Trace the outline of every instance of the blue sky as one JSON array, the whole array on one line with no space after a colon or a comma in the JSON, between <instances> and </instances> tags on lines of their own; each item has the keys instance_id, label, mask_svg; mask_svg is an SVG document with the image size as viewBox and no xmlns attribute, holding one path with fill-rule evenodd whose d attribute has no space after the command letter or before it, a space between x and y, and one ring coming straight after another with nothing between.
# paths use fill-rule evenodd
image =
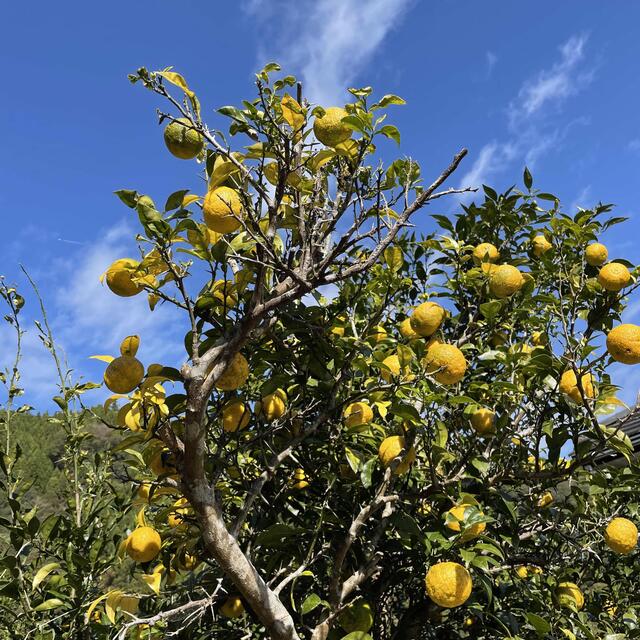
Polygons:
<instances>
[{"instance_id":1,"label":"blue sky","mask_svg":"<svg viewBox=\"0 0 640 640\"><path fill-rule=\"evenodd\" d=\"M462 145L471 152L452 184L456 186L487 183L499 189L520 181L524 164L532 169L536 185L559 195L568 208L612 201L631 221L607 235L611 256L640 262L639 232L640 98L639 3L608 4L589 0L528 4L502 1L348 0L246 0L233 3L155 0L46 3L40 0L34 3L7 3L3 10L4 31L0 49L5 84L0 109L3 132L0 147L0 203L3 223L0 272L31 296L17 267L22 262L40 285L56 333L76 373L98 381L104 365L86 359L93 353L115 353L120 339L131 332L142 335L141 359L176 364L182 356L180 323L167 308L148 313L144 299L118 300L99 285L98 276L113 259L134 253L135 218L113 195L115 188L136 188L160 201L177 188L200 189L194 164L173 159L165 150L154 111L159 101L139 87L129 85L125 75L140 66L156 69L172 65L185 76L201 98L208 122L215 122L214 108L252 96L252 74L268 61L277 60L303 78L306 94L325 105L347 101L343 87L371 85L380 93L399 93L409 103L390 114L402 132L402 152L419 160L427 177L436 175ZM25 342L24 379L28 401L44 409L53 391L49 364L31 327ZM625 384L624 399L632 402L640 382L640 372L616 368L616 381ZM12 348L5 327L0 330L0 365L6 365ZM635 304L624 319L638 322L640 305ZM32 299L25 310L26 323L36 315ZM453 203L441 203L439 213L453 211Z\"/></svg>"}]
</instances>

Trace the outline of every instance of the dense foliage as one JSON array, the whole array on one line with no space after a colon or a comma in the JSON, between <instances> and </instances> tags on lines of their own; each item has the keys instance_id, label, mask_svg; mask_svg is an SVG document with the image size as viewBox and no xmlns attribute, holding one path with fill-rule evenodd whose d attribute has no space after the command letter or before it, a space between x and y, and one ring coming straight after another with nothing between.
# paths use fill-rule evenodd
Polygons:
<instances>
[{"instance_id":1,"label":"dense foliage","mask_svg":"<svg viewBox=\"0 0 640 640\"><path fill-rule=\"evenodd\" d=\"M12 497L11 517L0 522L10 533L2 595L28 614L22 625L40 625L39 637L330 638L639 638L638 552L617 553L604 541L607 524L616 516L638 522L638 471L628 437L598 421L619 406L603 339L619 323L638 271L621 257L609 264L601 249L585 251L614 223L609 204L567 213L554 195L536 190L528 170L523 185L500 194L486 186L474 205L453 207L438 190L465 152L428 188L414 159L401 158L385 165L377 148L386 137L399 143L399 132L380 115L403 100L389 95L373 104L370 88L351 90L353 101L342 111L308 106L292 76L272 81L275 64L257 75L258 98L218 112L231 120L229 136L249 144L231 149L222 133L205 127L197 97L178 73L140 70L130 78L170 101L172 114L161 112L167 147L178 159L199 159L209 188L205 198L178 189L159 209L150 195L122 189L118 197L140 217L140 256L110 266L105 282L116 295L148 294L150 306L173 304L184 311L186 363L182 370L136 360L138 337L124 337L120 357L106 357L105 383L115 394L101 420L122 434L117 449L127 462L115 467L113 453L89 457L83 441L87 411L68 407L85 389L67 386L60 400L69 456L85 470L68 480L85 505L79 517L71 501L54 522L67 547ZM461 564L460 583L424 574L444 561ZM596 455L613 447L627 463L614 469L595 464ZM109 473L129 482L129 493L113 489ZM120 578L114 587L103 580L114 565ZM10 479L13 453L9 451L2 470ZM183 102L168 93L171 84L185 92ZM421 236L408 221L436 230Z\"/></svg>"}]
</instances>

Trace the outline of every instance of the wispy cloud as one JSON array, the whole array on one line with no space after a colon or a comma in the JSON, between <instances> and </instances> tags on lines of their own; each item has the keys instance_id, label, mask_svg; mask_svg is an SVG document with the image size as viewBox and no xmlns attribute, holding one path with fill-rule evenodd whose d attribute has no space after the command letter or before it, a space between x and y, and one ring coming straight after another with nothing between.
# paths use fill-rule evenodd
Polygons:
<instances>
[{"instance_id":1,"label":"wispy cloud","mask_svg":"<svg viewBox=\"0 0 640 640\"><path fill-rule=\"evenodd\" d=\"M566 100L583 90L594 78L596 68L587 64L586 51L587 35L574 35L559 47L559 58L550 68L541 70L522 84L516 96L506 107L506 132L504 141L495 140L483 146L477 156L472 167L460 182L460 187L477 186L493 177L513 162L533 167L542 156L560 147L573 126L589 124L585 117L575 118L566 124L551 116L560 114ZM556 108L551 114L551 105ZM462 200L470 197L463 195Z\"/></svg>"},{"instance_id":2,"label":"wispy cloud","mask_svg":"<svg viewBox=\"0 0 640 640\"><path fill-rule=\"evenodd\" d=\"M275 21L278 29L279 38L267 38L268 42L284 44L269 44L259 55L277 59L296 71L301 75L305 88L305 93L312 101L327 105L345 102L345 88L352 83L392 29L400 23L413 0L314 0L282 0L266 3L262 0L247 0L244 5L245 11L265 24L269 33L269 25Z\"/></svg>"},{"instance_id":3,"label":"wispy cloud","mask_svg":"<svg viewBox=\"0 0 640 640\"><path fill-rule=\"evenodd\" d=\"M585 57L585 48L588 37L584 35L574 35L560 47L560 59L549 69L541 70L536 77L525 82L522 86L517 97L511 104L509 108L509 113L512 125L516 125L522 120L539 113L546 107L552 105L559 106L569 97L576 94L593 79L594 69L580 67Z\"/></svg>"},{"instance_id":4,"label":"wispy cloud","mask_svg":"<svg viewBox=\"0 0 640 640\"><path fill-rule=\"evenodd\" d=\"M486 59L486 77L488 78L490 77L497 62L498 58L495 53L491 51L487 51L485 55Z\"/></svg>"},{"instance_id":5,"label":"wispy cloud","mask_svg":"<svg viewBox=\"0 0 640 640\"><path fill-rule=\"evenodd\" d=\"M130 242L135 232L128 225L119 224L112 227L87 250L83 250L79 259L56 263L49 274L32 274L41 285L45 305L58 349L74 372L74 380L81 379L99 381L105 364L88 359L93 354L117 354L120 341L128 335L137 334L142 338L139 356L145 365L157 362L176 367L183 357L182 338L188 327L175 309L167 305L161 305L151 312L144 294L129 298L118 298L99 282L100 275L117 258L136 255ZM27 390L26 400L40 408L47 407L52 396L57 394L57 380L50 356L40 341L33 320L40 318L34 296L27 283L21 290L27 300L22 321L26 330L21 367L23 385ZM8 327L2 326L0 330L0 367L8 366L13 356L13 340ZM98 401L108 395L106 390L91 393L90 401Z\"/></svg>"}]
</instances>

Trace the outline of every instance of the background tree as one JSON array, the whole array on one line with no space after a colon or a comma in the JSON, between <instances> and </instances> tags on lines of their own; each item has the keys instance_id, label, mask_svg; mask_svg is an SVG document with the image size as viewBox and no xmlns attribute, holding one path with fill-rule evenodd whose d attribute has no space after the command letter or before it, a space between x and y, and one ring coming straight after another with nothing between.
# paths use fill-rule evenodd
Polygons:
<instances>
[{"instance_id":1,"label":"background tree","mask_svg":"<svg viewBox=\"0 0 640 640\"><path fill-rule=\"evenodd\" d=\"M637 574L637 472L625 434L599 424L597 416L620 405L607 369L613 359L629 364L640 363L640 327L618 324L627 296L635 287L635 269L622 259L607 263L607 248L594 242L617 218L608 218L609 204L567 215L553 195L535 190L526 169L523 192L512 188L502 195L484 186L484 200L453 215L432 214L439 231L422 238L411 229L430 203L459 190L442 187L467 152L463 149L428 187L416 162L406 157L385 164L375 148L385 137L399 142L399 131L386 121L386 109L404 100L389 94L374 103L371 88L351 89L353 102L341 108L311 107L293 76L273 80L273 63L257 74L257 98L217 111L230 120L228 136L241 141L233 149L224 133L205 126L197 96L177 72L140 70L130 77L167 100L171 110L159 113L168 150L179 159L201 161L204 196L176 190L159 209L151 196L128 189L116 193L139 214L141 256L118 260L104 273L107 286L119 296L148 293L150 305L173 304L184 312L186 361L180 370L138 362L136 336L123 337L120 357L106 356L105 384L115 393L109 404L126 397L113 426L125 432L119 448L129 455L129 473L139 488L136 521L118 553L135 578L128 587L104 592L85 612L93 637L313 638L603 637L636 637L637 596L630 587ZM592 464L597 453L613 446L631 460L624 469L603 469Z\"/></svg>"}]
</instances>

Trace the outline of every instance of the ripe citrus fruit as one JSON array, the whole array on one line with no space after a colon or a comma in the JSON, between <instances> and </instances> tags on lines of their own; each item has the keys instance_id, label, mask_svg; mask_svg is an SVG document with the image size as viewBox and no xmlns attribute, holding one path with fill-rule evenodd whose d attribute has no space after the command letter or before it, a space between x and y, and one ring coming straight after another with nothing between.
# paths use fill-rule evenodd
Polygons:
<instances>
[{"instance_id":1,"label":"ripe citrus fruit","mask_svg":"<svg viewBox=\"0 0 640 640\"><path fill-rule=\"evenodd\" d=\"M360 600L355 603L348 606L338 615L338 624L346 633L361 632L365 633L369 631L373 625L374 619L373 612L370 604L364 600Z\"/></svg>"},{"instance_id":2,"label":"ripe citrus fruit","mask_svg":"<svg viewBox=\"0 0 640 640\"><path fill-rule=\"evenodd\" d=\"M107 270L105 275L108 288L115 294L122 297L130 297L139 293L143 290L137 283L132 280L132 276L136 271L140 263L135 260L127 258L123 258L112 263Z\"/></svg>"},{"instance_id":3,"label":"ripe citrus fruit","mask_svg":"<svg viewBox=\"0 0 640 640\"><path fill-rule=\"evenodd\" d=\"M388 467L401 453L406 447L406 442L403 436L394 435L384 439L379 448L378 456L384 468ZM415 448L412 446L405 454L394 470L394 475L402 475L407 471L416 458Z\"/></svg>"},{"instance_id":4,"label":"ripe citrus fruit","mask_svg":"<svg viewBox=\"0 0 640 640\"><path fill-rule=\"evenodd\" d=\"M205 222L208 228L215 232L223 234L235 231L242 226L238 218L241 218L243 213L243 206L239 195L237 191L231 188L225 186L221 186L209 191L205 197L203 204L203 213Z\"/></svg>"},{"instance_id":5,"label":"ripe citrus fruit","mask_svg":"<svg viewBox=\"0 0 640 640\"><path fill-rule=\"evenodd\" d=\"M553 503L555 499L553 493L549 491L545 491L542 495L537 502L537 508L544 508L548 506Z\"/></svg>"},{"instance_id":6,"label":"ripe citrus fruit","mask_svg":"<svg viewBox=\"0 0 640 640\"><path fill-rule=\"evenodd\" d=\"M222 410L222 414L223 428L225 432L233 432L246 428L250 420L250 412L247 406L240 400L232 400L225 405Z\"/></svg>"},{"instance_id":7,"label":"ripe citrus fruit","mask_svg":"<svg viewBox=\"0 0 640 640\"><path fill-rule=\"evenodd\" d=\"M592 243L587 246L585 250L585 258L587 263L592 266L600 266L604 264L608 257L608 251L606 246L600 243Z\"/></svg>"},{"instance_id":8,"label":"ripe citrus fruit","mask_svg":"<svg viewBox=\"0 0 640 640\"><path fill-rule=\"evenodd\" d=\"M373 412L368 403L360 401L349 404L345 409L343 413L344 420L346 427L354 427L370 423L373 419Z\"/></svg>"},{"instance_id":9,"label":"ripe citrus fruit","mask_svg":"<svg viewBox=\"0 0 640 640\"><path fill-rule=\"evenodd\" d=\"M575 583L569 582L563 582L558 585L555 593L558 602L562 607L571 608L576 608L578 611L582 609L584 605L584 597L580 589Z\"/></svg>"},{"instance_id":10,"label":"ripe citrus fruit","mask_svg":"<svg viewBox=\"0 0 640 640\"><path fill-rule=\"evenodd\" d=\"M567 370L562 374L559 385L559 390L577 403L582 403L582 396L578 387L576 373L572 370ZM585 398L592 399L596 397L594 385L595 380L591 372L581 374L581 383Z\"/></svg>"},{"instance_id":11,"label":"ripe citrus fruit","mask_svg":"<svg viewBox=\"0 0 640 640\"><path fill-rule=\"evenodd\" d=\"M446 527L455 532L461 532L461 524L465 519L465 513L470 509L470 505L461 504L453 507L447 513L451 515L454 518L447 518ZM486 523L480 522L467 527L461 538L465 541L475 538L482 534L486 528Z\"/></svg>"},{"instance_id":12,"label":"ripe citrus fruit","mask_svg":"<svg viewBox=\"0 0 640 640\"><path fill-rule=\"evenodd\" d=\"M633 324L621 324L611 329L607 336L606 343L607 350L613 359L624 364L631 365L640 363L640 326Z\"/></svg>"},{"instance_id":13,"label":"ripe citrus fruit","mask_svg":"<svg viewBox=\"0 0 640 640\"><path fill-rule=\"evenodd\" d=\"M202 150L204 146L204 139L203 135L194 129L192 123L186 118L181 118L168 124L164 131L164 141L169 151L176 157L182 159L191 159L197 156Z\"/></svg>"},{"instance_id":14,"label":"ripe citrus fruit","mask_svg":"<svg viewBox=\"0 0 640 640\"><path fill-rule=\"evenodd\" d=\"M446 385L452 385L457 383L464 377L467 366L467 362L462 352L454 345L442 343L436 343L428 349L423 361L426 368L427 372L433 376L437 382Z\"/></svg>"},{"instance_id":15,"label":"ripe citrus fruit","mask_svg":"<svg viewBox=\"0 0 640 640\"><path fill-rule=\"evenodd\" d=\"M620 263L610 262L602 267L599 272L598 281L605 290L613 292L618 292L630 283L631 279L631 275L626 266Z\"/></svg>"},{"instance_id":16,"label":"ripe citrus fruit","mask_svg":"<svg viewBox=\"0 0 640 640\"><path fill-rule=\"evenodd\" d=\"M371 333L367 337L367 341L373 344L376 344L386 339L387 335L385 328L381 325L376 325L371 329Z\"/></svg>"},{"instance_id":17,"label":"ripe citrus fruit","mask_svg":"<svg viewBox=\"0 0 640 640\"><path fill-rule=\"evenodd\" d=\"M426 574L425 581L428 596L437 604L442 607L451 608L464 604L471 594L472 586L472 579L467 569L458 563L452 562L441 562L431 566Z\"/></svg>"},{"instance_id":18,"label":"ripe citrus fruit","mask_svg":"<svg viewBox=\"0 0 640 640\"><path fill-rule=\"evenodd\" d=\"M222 374L215 383L217 390L230 391L235 390L244 385L249 375L249 371L248 362L241 353L236 353Z\"/></svg>"},{"instance_id":19,"label":"ripe citrus fruit","mask_svg":"<svg viewBox=\"0 0 640 640\"><path fill-rule=\"evenodd\" d=\"M470 417L471 425L479 435L486 435L493 434L495 430L495 412L487 408L481 408L472 413Z\"/></svg>"},{"instance_id":20,"label":"ripe citrus fruit","mask_svg":"<svg viewBox=\"0 0 640 640\"><path fill-rule=\"evenodd\" d=\"M187 499L183 497L179 499L174 503L170 512L167 518L167 524L171 527L176 527L184 523L184 516L190 512Z\"/></svg>"},{"instance_id":21,"label":"ripe citrus fruit","mask_svg":"<svg viewBox=\"0 0 640 640\"><path fill-rule=\"evenodd\" d=\"M136 358L132 356L119 356L112 361L107 367L104 373L104 383L112 392L120 394L125 394L130 392L138 386L144 377L144 368L141 362Z\"/></svg>"},{"instance_id":22,"label":"ripe citrus fruit","mask_svg":"<svg viewBox=\"0 0 640 640\"><path fill-rule=\"evenodd\" d=\"M638 530L635 524L626 518L616 517L609 522L606 528L604 537L607 545L615 552L621 554L628 554L636 547L638 538Z\"/></svg>"},{"instance_id":23,"label":"ripe citrus fruit","mask_svg":"<svg viewBox=\"0 0 640 640\"><path fill-rule=\"evenodd\" d=\"M309 486L309 482L307 481L305 472L303 468L298 468L294 470L293 481L293 488L297 490L302 490Z\"/></svg>"},{"instance_id":24,"label":"ripe citrus fruit","mask_svg":"<svg viewBox=\"0 0 640 640\"><path fill-rule=\"evenodd\" d=\"M241 617L244 613L244 607L241 598L238 596L229 596L220 608L220 614L228 618L236 618Z\"/></svg>"},{"instance_id":25,"label":"ripe citrus fruit","mask_svg":"<svg viewBox=\"0 0 640 640\"><path fill-rule=\"evenodd\" d=\"M154 455L149 462L149 467L153 472L157 476L173 474L177 471L171 454L168 449L163 449Z\"/></svg>"},{"instance_id":26,"label":"ripe citrus fruit","mask_svg":"<svg viewBox=\"0 0 640 640\"><path fill-rule=\"evenodd\" d=\"M532 239L532 250L535 256L539 257L545 253L553 248L552 244L548 241L545 235L539 234Z\"/></svg>"},{"instance_id":27,"label":"ripe citrus fruit","mask_svg":"<svg viewBox=\"0 0 640 640\"><path fill-rule=\"evenodd\" d=\"M330 147L334 147L350 138L352 134L352 129L340 121L349 114L345 109L338 107L330 107L325 110L325 114L321 117L316 117L313 126L314 133L317 139L323 144Z\"/></svg>"},{"instance_id":28,"label":"ripe citrus fruit","mask_svg":"<svg viewBox=\"0 0 640 640\"><path fill-rule=\"evenodd\" d=\"M417 338L418 334L414 331L411 325L411 319L408 317L403 320L399 325L399 329L400 333L404 338L409 340Z\"/></svg>"},{"instance_id":29,"label":"ripe citrus fruit","mask_svg":"<svg viewBox=\"0 0 640 640\"><path fill-rule=\"evenodd\" d=\"M474 248L473 255L474 262L478 264L485 262L493 263L498 260L500 255L498 249L493 244L484 242L486 243L481 243Z\"/></svg>"},{"instance_id":30,"label":"ripe citrus fruit","mask_svg":"<svg viewBox=\"0 0 640 640\"><path fill-rule=\"evenodd\" d=\"M162 542L159 533L152 528L147 526L143 526L135 529L128 537L126 543L126 552L135 562L142 563L148 562L156 558L160 551Z\"/></svg>"},{"instance_id":31,"label":"ripe citrus fruit","mask_svg":"<svg viewBox=\"0 0 640 640\"><path fill-rule=\"evenodd\" d=\"M505 298L509 297L521 289L525 281L521 272L516 267L506 264L497 267L489 273L489 287L491 294L497 298Z\"/></svg>"},{"instance_id":32,"label":"ripe citrus fruit","mask_svg":"<svg viewBox=\"0 0 640 640\"><path fill-rule=\"evenodd\" d=\"M446 315L445 309L437 303L431 302L424 302L414 309L410 318L410 324L412 329L421 337L427 337L433 335L440 326Z\"/></svg>"},{"instance_id":33,"label":"ripe citrus fruit","mask_svg":"<svg viewBox=\"0 0 640 640\"><path fill-rule=\"evenodd\" d=\"M260 404L260 409L262 414L269 423L280 418L286 413L286 403L287 397L285 391L282 389L276 389L276 391L263 397Z\"/></svg>"},{"instance_id":34,"label":"ripe citrus fruit","mask_svg":"<svg viewBox=\"0 0 640 640\"><path fill-rule=\"evenodd\" d=\"M382 377L386 382L391 383L393 379L401 376L401 381L410 381L414 376L410 372L410 368L408 364L403 367L402 368L400 358L396 353L386 357L382 362L387 368L380 371Z\"/></svg>"}]
</instances>

